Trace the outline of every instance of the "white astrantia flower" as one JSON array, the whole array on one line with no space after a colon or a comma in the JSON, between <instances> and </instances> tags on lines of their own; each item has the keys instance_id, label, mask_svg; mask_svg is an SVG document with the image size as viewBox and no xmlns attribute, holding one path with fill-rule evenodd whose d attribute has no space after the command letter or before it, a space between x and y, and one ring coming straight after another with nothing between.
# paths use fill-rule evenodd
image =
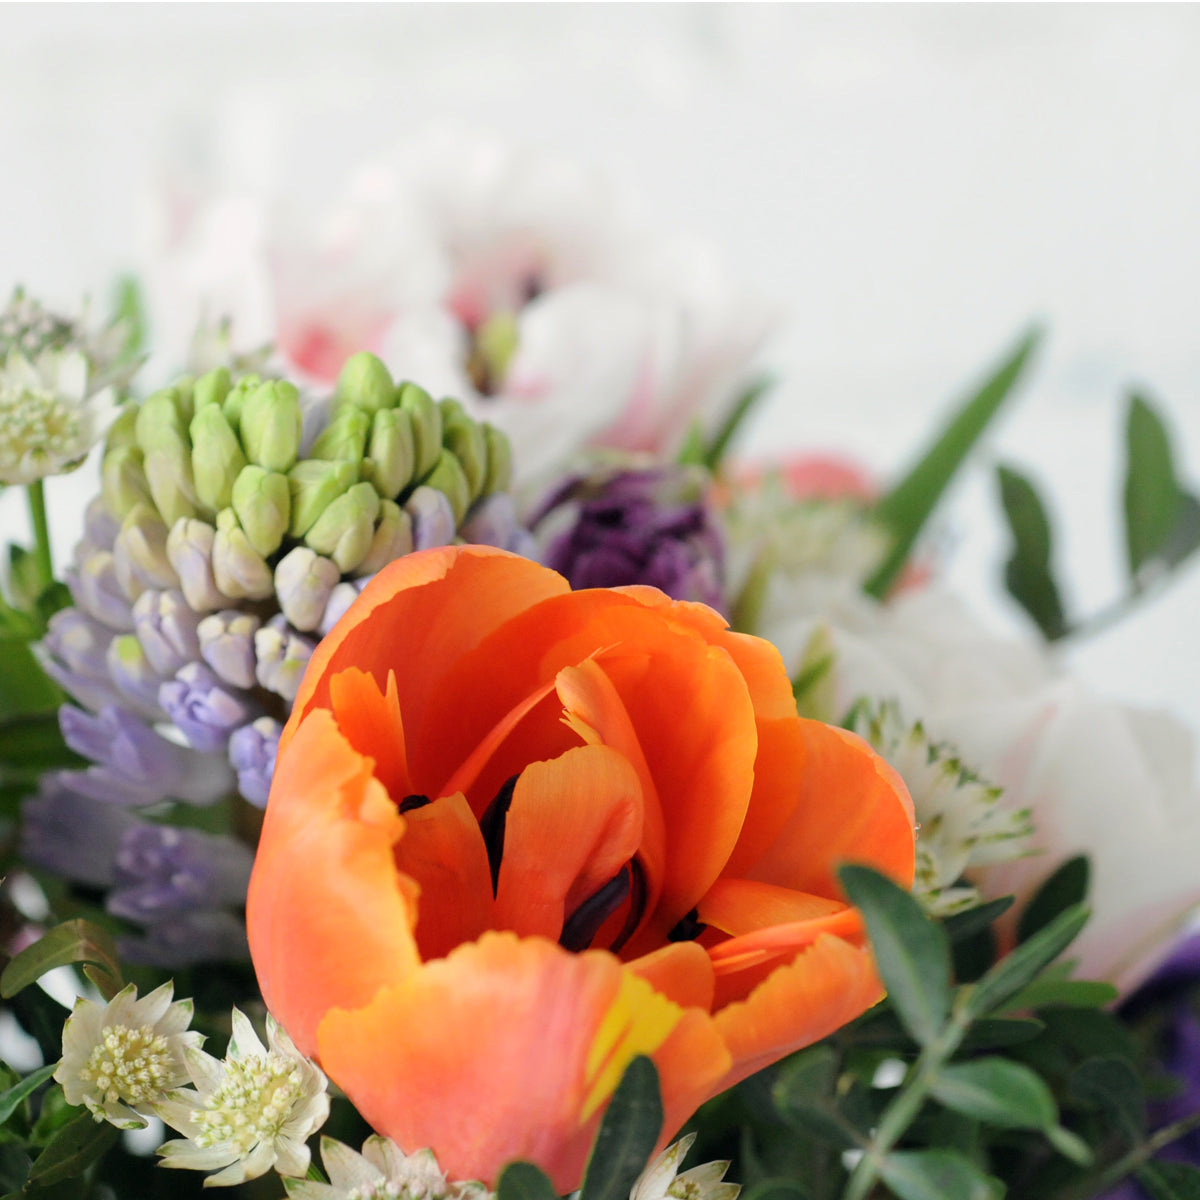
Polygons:
<instances>
[{"instance_id":1,"label":"white astrantia flower","mask_svg":"<svg viewBox=\"0 0 1200 1200\"><path fill-rule=\"evenodd\" d=\"M187 1050L185 1060L195 1089L177 1089L155 1107L155 1113L185 1138L173 1140L159 1148L163 1167L218 1171L205 1180L205 1186L231 1186L262 1175L272 1168L285 1177L306 1174L311 1156L305 1142L326 1120L330 1111L326 1076L309 1060L300 1054L286 1033L269 1014L267 1018L268 1047L264 1047L246 1016L234 1007L232 1019L233 1030L226 1059L220 1061L198 1049Z\"/></svg>"},{"instance_id":2,"label":"white astrantia flower","mask_svg":"<svg viewBox=\"0 0 1200 1200\"><path fill-rule=\"evenodd\" d=\"M10 350L0 370L0 484L27 485L47 476L67 472L78 466L115 419L118 409L112 385L97 391L90 390L88 357L80 350L72 348L61 350L50 348L31 359L17 349Z\"/></svg>"},{"instance_id":3,"label":"white astrantia flower","mask_svg":"<svg viewBox=\"0 0 1200 1200\"><path fill-rule=\"evenodd\" d=\"M448 1183L431 1150L425 1149L407 1156L392 1140L373 1134L363 1145L361 1154L342 1143L324 1136L321 1140L321 1155L330 1183L284 1178L284 1186L290 1200L494 1200L493 1194L478 1182Z\"/></svg>"},{"instance_id":4,"label":"white astrantia flower","mask_svg":"<svg viewBox=\"0 0 1200 1200\"><path fill-rule=\"evenodd\" d=\"M204 1039L200 1033L187 1030L194 1008L191 999L172 1002L173 984L169 981L139 1000L135 986L130 984L105 1005L80 996L63 1029L63 1055L53 1077L62 1087L67 1103L86 1106L99 1122L106 1120L121 1129L145 1128L154 1106L188 1078L184 1055L190 1050L198 1051Z\"/></svg>"},{"instance_id":5,"label":"white astrantia flower","mask_svg":"<svg viewBox=\"0 0 1200 1200\"><path fill-rule=\"evenodd\" d=\"M697 1136L692 1132L669 1146L644 1170L631 1189L630 1200L730 1200L736 1200L741 1190L741 1185L723 1181L725 1173L730 1165L728 1161L715 1161L699 1165L679 1174L679 1167Z\"/></svg>"},{"instance_id":6,"label":"white astrantia flower","mask_svg":"<svg viewBox=\"0 0 1200 1200\"><path fill-rule=\"evenodd\" d=\"M998 805L1004 789L988 784L964 764L948 745L931 741L921 723L905 723L895 702L877 704L863 703L855 707L852 728L866 739L897 770L912 796L918 829L913 892L930 914L942 916L974 906L982 900L978 888L967 884L956 885L970 868L996 865L1030 853L1030 840L1034 832L1030 808L1015 810Z\"/></svg>"}]
</instances>

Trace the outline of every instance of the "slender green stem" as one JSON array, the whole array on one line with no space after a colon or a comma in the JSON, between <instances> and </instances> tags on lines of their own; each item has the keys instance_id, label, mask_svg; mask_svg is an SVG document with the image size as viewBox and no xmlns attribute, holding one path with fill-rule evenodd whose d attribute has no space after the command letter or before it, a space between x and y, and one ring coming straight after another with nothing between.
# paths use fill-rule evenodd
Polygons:
<instances>
[{"instance_id":1,"label":"slender green stem","mask_svg":"<svg viewBox=\"0 0 1200 1200\"><path fill-rule=\"evenodd\" d=\"M44 480L38 479L27 487L30 514L34 537L34 552L40 585L39 592L49 585L53 580L53 565L44 491Z\"/></svg>"},{"instance_id":2,"label":"slender green stem","mask_svg":"<svg viewBox=\"0 0 1200 1200\"><path fill-rule=\"evenodd\" d=\"M951 1017L937 1038L925 1046L917 1060L908 1073L898 1093L882 1114L875 1135L851 1174L845 1193L845 1200L864 1200L877 1180L884 1159L911 1124L928 1096L938 1072L957 1050L970 1026L968 1004L971 988L963 988L958 995Z\"/></svg>"}]
</instances>

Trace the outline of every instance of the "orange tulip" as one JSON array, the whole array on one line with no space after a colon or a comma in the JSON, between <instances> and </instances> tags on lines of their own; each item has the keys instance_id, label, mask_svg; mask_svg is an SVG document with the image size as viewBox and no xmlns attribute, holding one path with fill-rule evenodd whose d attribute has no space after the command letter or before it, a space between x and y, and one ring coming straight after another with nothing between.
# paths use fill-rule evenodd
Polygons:
<instances>
[{"instance_id":1,"label":"orange tulip","mask_svg":"<svg viewBox=\"0 0 1200 1200\"><path fill-rule=\"evenodd\" d=\"M451 1177L494 1182L506 1161L536 1161L564 1193L577 1186L600 1115L631 1058L649 1053L659 1070L669 1134L706 1098L857 1016L882 995L858 913L844 902L833 870L842 859L867 863L910 885L913 867L912 805L898 776L856 736L798 717L780 656L768 642L729 632L717 612L640 587L572 592L560 576L526 559L480 547L452 547L410 555L382 570L314 654L282 740L248 901L249 939L265 1002L303 1052L314 1055L372 1125L410 1151L429 1145Z\"/></svg>"}]
</instances>

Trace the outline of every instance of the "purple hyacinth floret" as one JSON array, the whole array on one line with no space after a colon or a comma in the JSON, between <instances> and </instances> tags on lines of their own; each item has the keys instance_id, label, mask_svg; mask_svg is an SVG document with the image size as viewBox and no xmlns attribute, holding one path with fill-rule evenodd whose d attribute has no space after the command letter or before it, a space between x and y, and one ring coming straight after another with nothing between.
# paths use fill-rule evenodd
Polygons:
<instances>
[{"instance_id":1,"label":"purple hyacinth floret","mask_svg":"<svg viewBox=\"0 0 1200 1200\"><path fill-rule=\"evenodd\" d=\"M215 962L248 958L249 952L244 922L228 910L202 910L150 925L138 935L125 935L117 937L117 948L122 961L134 965L149 965L173 969L201 962Z\"/></svg>"},{"instance_id":2,"label":"purple hyacinth floret","mask_svg":"<svg viewBox=\"0 0 1200 1200\"><path fill-rule=\"evenodd\" d=\"M574 588L607 587L640 584L657 587L674 599L702 602L720 610L723 606L724 548L721 534L695 473L683 468L662 467L572 477L553 492L530 522L544 547L542 561L566 577Z\"/></svg>"},{"instance_id":3,"label":"purple hyacinth floret","mask_svg":"<svg viewBox=\"0 0 1200 1200\"><path fill-rule=\"evenodd\" d=\"M158 694L159 703L193 748L206 754L224 750L233 731L252 717L253 713L247 702L237 694L237 689L223 687L217 677L206 665L191 663L181 669L174 679L162 684Z\"/></svg>"},{"instance_id":4,"label":"purple hyacinth floret","mask_svg":"<svg viewBox=\"0 0 1200 1200\"><path fill-rule=\"evenodd\" d=\"M140 923L152 924L204 909L216 909L244 898L254 856L247 846L229 837L209 835L199 831L143 822L126 830L115 855L115 887L107 899L107 909L115 915Z\"/></svg>"},{"instance_id":5,"label":"purple hyacinth floret","mask_svg":"<svg viewBox=\"0 0 1200 1200\"><path fill-rule=\"evenodd\" d=\"M265 807L268 797L282 725L271 718L263 717L237 730L231 737L229 744L229 759L237 775L239 790L246 799L260 808Z\"/></svg>"}]
</instances>

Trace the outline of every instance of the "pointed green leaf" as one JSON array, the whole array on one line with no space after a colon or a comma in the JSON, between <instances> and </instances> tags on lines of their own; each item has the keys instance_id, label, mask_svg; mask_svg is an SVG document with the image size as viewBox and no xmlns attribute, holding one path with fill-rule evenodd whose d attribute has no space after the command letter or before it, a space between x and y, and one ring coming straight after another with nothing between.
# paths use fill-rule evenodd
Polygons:
<instances>
[{"instance_id":1,"label":"pointed green leaf","mask_svg":"<svg viewBox=\"0 0 1200 1200\"><path fill-rule=\"evenodd\" d=\"M1065 861L1041 884L1022 912L1017 925L1018 942L1024 942L1042 929L1067 908L1086 901L1090 877L1089 861L1085 855L1079 855Z\"/></svg>"},{"instance_id":2,"label":"pointed green leaf","mask_svg":"<svg viewBox=\"0 0 1200 1200\"><path fill-rule=\"evenodd\" d=\"M547 1176L534 1164L521 1161L508 1164L504 1169L498 1182L497 1193L498 1200L560 1200L559 1194Z\"/></svg>"},{"instance_id":3,"label":"pointed green leaf","mask_svg":"<svg viewBox=\"0 0 1200 1200\"><path fill-rule=\"evenodd\" d=\"M1160 556L1177 522L1184 494L1176 477L1168 432L1161 419L1145 398L1136 394L1130 396L1126 432L1127 459L1124 498L1127 550L1130 574L1135 576L1147 562Z\"/></svg>"},{"instance_id":4,"label":"pointed green leaf","mask_svg":"<svg viewBox=\"0 0 1200 1200\"><path fill-rule=\"evenodd\" d=\"M880 1174L890 1189L902 1200L1000 1200L1004 1193L1004 1186L1000 1181L983 1173L965 1156L949 1150L900 1151L889 1155L882 1162Z\"/></svg>"},{"instance_id":5,"label":"pointed green leaf","mask_svg":"<svg viewBox=\"0 0 1200 1200\"><path fill-rule=\"evenodd\" d=\"M1041 338L1041 331L1035 328L1023 336L1015 347L975 393L962 405L931 447L898 484L878 502L875 513L894 538L889 554L865 587L868 594L881 599L899 576L922 529L968 454L1011 393Z\"/></svg>"},{"instance_id":6,"label":"pointed green leaf","mask_svg":"<svg viewBox=\"0 0 1200 1200\"><path fill-rule=\"evenodd\" d=\"M1176 521L1159 555L1168 567L1176 567L1200 547L1200 499L1190 494L1185 493L1182 498Z\"/></svg>"},{"instance_id":7,"label":"pointed green leaf","mask_svg":"<svg viewBox=\"0 0 1200 1200\"><path fill-rule=\"evenodd\" d=\"M1009 999L1004 1006L1005 1011L1017 1011L1054 1005L1077 1008L1098 1008L1110 1003L1118 997L1118 989L1105 981L1065 979L1042 979L1034 980Z\"/></svg>"},{"instance_id":8,"label":"pointed green leaf","mask_svg":"<svg viewBox=\"0 0 1200 1200\"><path fill-rule=\"evenodd\" d=\"M1136 1173L1137 1180L1153 1200L1200 1200L1200 1169L1188 1163L1164 1161L1146 1163Z\"/></svg>"},{"instance_id":9,"label":"pointed green leaf","mask_svg":"<svg viewBox=\"0 0 1200 1200\"><path fill-rule=\"evenodd\" d=\"M10 961L0 976L0 996L10 998L48 972L60 966L77 963L90 963L101 969L97 977L89 975L109 1000L123 985L115 945L110 934L101 927L83 919L75 919L58 925Z\"/></svg>"},{"instance_id":10,"label":"pointed green leaf","mask_svg":"<svg viewBox=\"0 0 1200 1200\"><path fill-rule=\"evenodd\" d=\"M998 962L973 986L966 1009L971 1017L986 1015L997 1008L1031 982L1036 975L1071 943L1085 925L1089 915L1088 908L1077 904L1062 913L1036 935L1017 947Z\"/></svg>"},{"instance_id":11,"label":"pointed green leaf","mask_svg":"<svg viewBox=\"0 0 1200 1200\"><path fill-rule=\"evenodd\" d=\"M1045 1136L1059 1153L1079 1166L1086 1167L1091 1166L1094 1160L1094 1154L1086 1142L1077 1135L1062 1126L1058 1125L1046 1131Z\"/></svg>"},{"instance_id":12,"label":"pointed green leaf","mask_svg":"<svg viewBox=\"0 0 1200 1200\"><path fill-rule=\"evenodd\" d=\"M1007 896L978 905L961 912L943 918L942 925L951 941L955 942L973 935L986 928L1011 908L1014 902L1014 896Z\"/></svg>"},{"instance_id":13,"label":"pointed green leaf","mask_svg":"<svg viewBox=\"0 0 1200 1200\"><path fill-rule=\"evenodd\" d=\"M720 426L704 451L703 462L711 471L716 472L722 463L730 446L746 419L776 382L772 375L764 375L751 382L737 398L726 414Z\"/></svg>"},{"instance_id":14,"label":"pointed green leaf","mask_svg":"<svg viewBox=\"0 0 1200 1200\"><path fill-rule=\"evenodd\" d=\"M39 1068L16 1084L0 1094L0 1125L6 1123L26 1099L53 1075L58 1066L57 1062Z\"/></svg>"},{"instance_id":15,"label":"pointed green leaf","mask_svg":"<svg viewBox=\"0 0 1200 1200\"><path fill-rule=\"evenodd\" d=\"M950 957L948 940L942 928L927 918L911 894L871 868L845 865L837 872L848 898L863 914L876 964L892 1005L907 1030L920 1044L928 1044L937 1036L946 1020L950 1002Z\"/></svg>"},{"instance_id":16,"label":"pointed green leaf","mask_svg":"<svg viewBox=\"0 0 1200 1200\"><path fill-rule=\"evenodd\" d=\"M12 1143L0 1144L0 1186L6 1194L19 1194L27 1179L31 1163L29 1156L20 1146Z\"/></svg>"},{"instance_id":17,"label":"pointed green leaf","mask_svg":"<svg viewBox=\"0 0 1200 1200\"><path fill-rule=\"evenodd\" d=\"M997 472L1002 505L1014 543L1005 568L1005 581L1007 589L1034 621L1047 641L1063 637L1068 629L1059 591L1051 570L1051 530L1044 506L1031 481L1011 468L999 466Z\"/></svg>"},{"instance_id":18,"label":"pointed green leaf","mask_svg":"<svg viewBox=\"0 0 1200 1200\"><path fill-rule=\"evenodd\" d=\"M579 1200L627 1200L633 1184L646 1166L657 1141L663 1122L663 1112L657 1072L652 1059L639 1055L631 1061L614 1093L596 1136L588 1160Z\"/></svg>"},{"instance_id":19,"label":"pointed green leaf","mask_svg":"<svg viewBox=\"0 0 1200 1200\"><path fill-rule=\"evenodd\" d=\"M689 426L676 457L677 464L683 466L704 466L706 459L706 449L705 438L701 422L697 418Z\"/></svg>"},{"instance_id":20,"label":"pointed green leaf","mask_svg":"<svg viewBox=\"0 0 1200 1200\"><path fill-rule=\"evenodd\" d=\"M942 1104L968 1116L1001 1128L1032 1129L1048 1129L1058 1122L1057 1106L1049 1089L1040 1077L1025 1065L1000 1057L985 1057L970 1062L948 1065L935 1075L932 1086L933 1094Z\"/></svg>"},{"instance_id":21,"label":"pointed green leaf","mask_svg":"<svg viewBox=\"0 0 1200 1200\"><path fill-rule=\"evenodd\" d=\"M974 1051L998 1049L1027 1042L1037 1037L1045 1028L1045 1022L1032 1018L981 1018L971 1024L959 1048L964 1051Z\"/></svg>"},{"instance_id":22,"label":"pointed green leaf","mask_svg":"<svg viewBox=\"0 0 1200 1200\"><path fill-rule=\"evenodd\" d=\"M818 1045L795 1056L784 1064L771 1090L772 1101L778 1114L794 1128L841 1148L848 1148L865 1143L865 1136L861 1136L838 1110L835 1088L838 1074L838 1053L830 1046Z\"/></svg>"},{"instance_id":23,"label":"pointed green leaf","mask_svg":"<svg viewBox=\"0 0 1200 1200\"><path fill-rule=\"evenodd\" d=\"M29 1173L29 1183L45 1187L80 1175L115 1144L119 1137L119 1130L105 1122L97 1123L89 1112L85 1111L59 1131L34 1162Z\"/></svg>"}]
</instances>

